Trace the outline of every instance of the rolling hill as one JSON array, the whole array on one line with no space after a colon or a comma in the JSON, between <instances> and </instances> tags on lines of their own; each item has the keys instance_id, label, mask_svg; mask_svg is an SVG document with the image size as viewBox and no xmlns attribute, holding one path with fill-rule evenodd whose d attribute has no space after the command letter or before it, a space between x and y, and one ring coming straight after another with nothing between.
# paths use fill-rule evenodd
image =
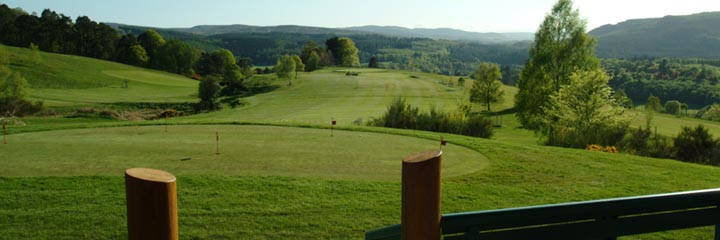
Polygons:
<instances>
[{"instance_id":1,"label":"rolling hill","mask_svg":"<svg viewBox=\"0 0 720 240\"><path fill-rule=\"evenodd\" d=\"M420 38L441 39L450 40L473 41L484 43L503 43L523 41L533 41L534 33L525 32L505 33L499 33L489 32L485 33L475 32L470 32L457 29L447 28L437 28L433 29L429 28L414 28L412 29L403 27L391 26L377 26L369 25L367 26L347 27L342 29L380 34L391 36L410 38Z\"/></svg>"},{"instance_id":2,"label":"rolling hill","mask_svg":"<svg viewBox=\"0 0 720 240\"><path fill-rule=\"evenodd\" d=\"M466 94L467 86L448 84L458 78L433 74L394 70L356 69L360 76L345 76L346 69L325 69L310 73L301 73L291 86L263 74L279 89L246 98L247 104L238 108L171 119L168 132L164 132L164 121L123 121L101 122L88 118L38 117L22 119L27 125L10 125L9 144L0 145L3 160L0 165L0 235L9 239L126 239L126 216L122 170L128 167L142 166L169 170L177 176L180 236L189 239L360 239L367 230L400 222L400 159L411 152L439 147L438 139L443 136L449 144L445 149L442 209L446 213L627 196L716 187L720 179L720 168L638 156L541 146L532 132L521 129L511 113L505 115L494 140L422 131L368 127L353 122L379 116L393 97L402 96L425 112L431 107L455 110L457 98ZM148 97L144 101L175 101L175 97L188 99L194 82L179 76L86 58L41 52L42 63L18 62L31 53L24 49L2 47L11 53L14 68L30 78L35 68L55 72L32 80L37 88L31 89L32 98L50 100L45 95L32 93L63 79L63 101L80 105L72 99L95 99L86 104ZM637 236L626 239L708 239L714 232L710 227ZM659 114L655 122L670 126L699 123L691 119ZM113 95L112 87L124 78L130 79L130 89L148 91ZM511 108L515 88L506 86L505 102L496 106L499 111ZM338 119L334 137L329 132L330 118ZM220 154L215 154L215 132L220 132ZM163 89L175 95L152 94ZM714 127L717 134L718 123L703 122ZM64 122L81 123L70 126L59 124ZM106 100L94 90L109 95ZM97 78L82 79L86 73ZM672 129L660 127L670 135Z\"/></svg>"},{"instance_id":3,"label":"rolling hill","mask_svg":"<svg viewBox=\"0 0 720 240\"><path fill-rule=\"evenodd\" d=\"M666 16L661 18L641 19L628 20L614 25L605 25L592 30L588 33L599 40L596 51L601 58L628 58L640 56L688 58L720 58L720 12L707 12L684 16Z\"/></svg>"}]
</instances>

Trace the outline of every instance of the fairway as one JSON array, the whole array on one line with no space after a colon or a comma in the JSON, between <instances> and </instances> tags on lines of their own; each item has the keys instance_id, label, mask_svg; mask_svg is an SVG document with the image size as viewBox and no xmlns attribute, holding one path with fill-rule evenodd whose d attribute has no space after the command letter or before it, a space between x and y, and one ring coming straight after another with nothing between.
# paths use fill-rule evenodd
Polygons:
<instances>
[{"instance_id":1,"label":"fairway","mask_svg":"<svg viewBox=\"0 0 720 240\"><path fill-rule=\"evenodd\" d=\"M164 132L165 126L148 126L69 130L20 134L12 135L10 145L3 145L3 161L0 176L68 176L91 175L121 175L125 169L135 167L147 167L163 169L176 174L209 174L275 176L296 176L335 179L376 180L400 180L401 159L411 153L439 147L439 141L376 133L336 131L331 138L329 130L265 126L193 125L187 126L170 126L169 132ZM479 171L488 164L487 159L476 151L450 144L444 148L443 173L445 177L454 177ZM216 131L219 132L219 142L220 154L216 154Z\"/></svg>"},{"instance_id":2,"label":"fairway","mask_svg":"<svg viewBox=\"0 0 720 240\"><path fill-rule=\"evenodd\" d=\"M246 99L248 104L244 107L190 117L185 120L190 122L203 121L219 122L226 121L239 121L312 124L316 125L329 123L331 118L337 119L339 125L349 125L358 120L365 122L371 119L380 117L394 97L405 97L408 103L427 112L432 106L447 111L451 111L457 109L457 102L464 92L458 87L448 87L438 83L443 80L456 79L452 77L421 73L368 69L352 69L352 71L360 72L360 76L345 76L345 70L339 69L330 69L306 73L301 73L291 86L287 86L287 82L278 81L279 89L269 93L257 95Z\"/></svg>"}]
</instances>

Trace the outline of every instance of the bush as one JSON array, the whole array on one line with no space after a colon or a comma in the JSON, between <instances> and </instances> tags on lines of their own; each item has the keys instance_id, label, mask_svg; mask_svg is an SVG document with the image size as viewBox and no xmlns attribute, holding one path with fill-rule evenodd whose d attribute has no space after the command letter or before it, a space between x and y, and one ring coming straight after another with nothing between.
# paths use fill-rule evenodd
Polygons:
<instances>
[{"instance_id":1,"label":"bush","mask_svg":"<svg viewBox=\"0 0 720 240\"><path fill-rule=\"evenodd\" d=\"M493 130L492 121L480 115L475 115L468 118L466 125L465 131L463 135L486 138L490 138L493 134Z\"/></svg>"},{"instance_id":2,"label":"bush","mask_svg":"<svg viewBox=\"0 0 720 240\"><path fill-rule=\"evenodd\" d=\"M672 101L667 101L664 107L666 113L673 114L679 114L682 105L679 101L675 100L670 100Z\"/></svg>"},{"instance_id":3,"label":"bush","mask_svg":"<svg viewBox=\"0 0 720 240\"><path fill-rule=\"evenodd\" d=\"M43 102L39 101L33 102L22 99L14 98L0 98L0 115L26 116L32 115L39 112L43 109Z\"/></svg>"},{"instance_id":4,"label":"bush","mask_svg":"<svg viewBox=\"0 0 720 240\"><path fill-rule=\"evenodd\" d=\"M369 120L368 125L395 128L414 129L428 131L449 133L488 138L492 137L493 131L492 122L481 115L474 115L468 118L462 111L451 113L446 113L438 109L434 108L427 112L419 112L419 109L406 103L405 99L401 98L397 98L389 105L386 113L381 118Z\"/></svg>"},{"instance_id":5,"label":"bush","mask_svg":"<svg viewBox=\"0 0 720 240\"><path fill-rule=\"evenodd\" d=\"M624 151L633 154L644 156L649 156L648 142L651 132L649 128L638 127L640 128L630 128L628 131L629 133L624 140L623 138L622 144Z\"/></svg>"},{"instance_id":6,"label":"bush","mask_svg":"<svg viewBox=\"0 0 720 240\"><path fill-rule=\"evenodd\" d=\"M675 138L674 142L676 151L676 158L683 161L696 163L709 164L713 163L713 153L718 149L718 141L713 139L707 128L702 125L698 125L696 128L684 127L679 135Z\"/></svg>"}]
</instances>

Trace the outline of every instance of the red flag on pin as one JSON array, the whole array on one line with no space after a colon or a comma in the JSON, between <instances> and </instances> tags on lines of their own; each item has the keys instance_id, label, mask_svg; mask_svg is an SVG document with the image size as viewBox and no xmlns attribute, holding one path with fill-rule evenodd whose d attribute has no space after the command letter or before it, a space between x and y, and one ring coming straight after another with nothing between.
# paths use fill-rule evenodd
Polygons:
<instances>
[{"instance_id":1,"label":"red flag on pin","mask_svg":"<svg viewBox=\"0 0 720 240\"><path fill-rule=\"evenodd\" d=\"M336 120L332 120L332 125L336 125Z\"/></svg>"},{"instance_id":2,"label":"red flag on pin","mask_svg":"<svg viewBox=\"0 0 720 240\"><path fill-rule=\"evenodd\" d=\"M446 141L443 137L441 140L441 146L445 146L447 142Z\"/></svg>"}]
</instances>

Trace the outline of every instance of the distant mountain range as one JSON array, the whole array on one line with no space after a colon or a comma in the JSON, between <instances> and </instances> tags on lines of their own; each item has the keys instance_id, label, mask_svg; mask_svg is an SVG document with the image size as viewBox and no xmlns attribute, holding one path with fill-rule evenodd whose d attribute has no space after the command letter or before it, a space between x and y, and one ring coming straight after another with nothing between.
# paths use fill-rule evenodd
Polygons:
<instances>
[{"instance_id":1,"label":"distant mountain range","mask_svg":"<svg viewBox=\"0 0 720 240\"><path fill-rule=\"evenodd\" d=\"M412 37L436 39L471 41L475 41L487 43L501 43L506 42L529 41L533 40L534 33L526 32L502 33L487 33L471 32L449 28L438 28L434 29L424 28L416 28L412 29L408 28L392 26L361 26L359 27L354 27L342 28L342 29L380 34L384 35L402 37Z\"/></svg>"},{"instance_id":2,"label":"distant mountain range","mask_svg":"<svg viewBox=\"0 0 720 240\"><path fill-rule=\"evenodd\" d=\"M625 58L641 56L666 57L679 57L720 58L720 12L707 12L684 16L667 16L659 18L629 20L613 25L605 25L592 30L588 33L598 39L597 54L603 58Z\"/></svg>"},{"instance_id":3,"label":"distant mountain range","mask_svg":"<svg viewBox=\"0 0 720 240\"><path fill-rule=\"evenodd\" d=\"M314 34L348 35L367 34L377 34L395 37L440 39L449 40L471 41L485 43L502 43L524 41L529 41L533 39L533 33L526 32L506 33L488 33L470 32L456 29L446 28L428 29L430 28L417 28L413 29L393 26L365 26L342 28L328 28L290 25L272 26L255 26L235 24L236 25L202 25L189 28L173 28L169 30L208 36L213 35L240 33L291 33Z\"/></svg>"}]
</instances>

